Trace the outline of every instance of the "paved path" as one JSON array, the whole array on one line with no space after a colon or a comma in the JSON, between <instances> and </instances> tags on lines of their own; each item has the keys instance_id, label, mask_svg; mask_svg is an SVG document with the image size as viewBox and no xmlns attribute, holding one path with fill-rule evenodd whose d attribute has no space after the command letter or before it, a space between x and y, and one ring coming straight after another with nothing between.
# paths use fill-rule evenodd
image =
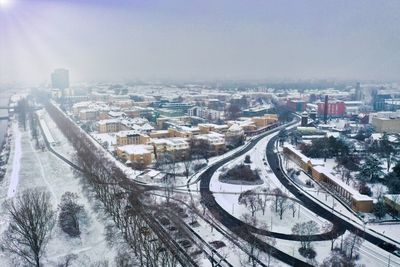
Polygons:
<instances>
[{"instance_id":1,"label":"paved path","mask_svg":"<svg viewBox=\"0 0 400 267\"><path fill-rule=\"evenodd\" d=\"M10 178L10 182L7 194L7 198L11 198L15 196L17 192L17 189L19 181L19 175L21 166L20 166L22 155L21 142L22 144L22 135L20 130L18 127L18 123L13 123L13 131L15 143L14 148L14 153L12 166L12 170Z\"/></svg>"}]
</instances>

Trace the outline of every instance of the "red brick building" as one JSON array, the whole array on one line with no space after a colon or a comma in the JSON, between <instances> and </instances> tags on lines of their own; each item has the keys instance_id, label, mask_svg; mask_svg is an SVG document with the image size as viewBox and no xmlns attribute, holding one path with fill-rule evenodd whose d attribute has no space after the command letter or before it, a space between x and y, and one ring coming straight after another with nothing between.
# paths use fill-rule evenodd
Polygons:
<instances>
[{"instance_id":1,"label":"red brick building","mask_svg":"<svg viewBox=\"0 0 400 267\"><path fill-rule=\"evenodd\" d=\"M345 105L346 104L342 101L334 101L330 100L328 103L328 107L327 112L328 117L340 117L344 115L346 110ZM323 102L317 102L318 110L318 116L322 116L324 115L325 103Z\"/></svg>"}]
</instances>

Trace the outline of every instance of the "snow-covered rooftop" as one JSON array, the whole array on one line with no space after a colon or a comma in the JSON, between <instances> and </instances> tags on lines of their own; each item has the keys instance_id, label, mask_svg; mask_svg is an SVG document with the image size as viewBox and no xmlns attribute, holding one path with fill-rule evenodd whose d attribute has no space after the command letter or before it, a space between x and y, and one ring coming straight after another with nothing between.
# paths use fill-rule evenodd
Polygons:
<instances>
[{"instance_id":1,"label":"snow-covered rooftop","mask_svg":"<svg viewBox=\"0 0 400 267\"><path fill-rule=\"evenodd\" d=\"M150 153L153 151L153 147L149 145L125 145L117 148L127 154L135 154L133 155L146 154Z\"/></svg>"},{"instance_id":2,"label":"snow-covered rooftop","mask_svg":"<svg viewBox=\"0 0 400 267\"><path fill-rule=\"evenodd\" d=\"M369 196L361 194L355 189L352 187L348 185L338 177L332 174L331 175L330 169L324 166L315 166L314 169L320 173L322 173L332 181L338 185L344 190L351 194L352 198L358 201L372 201L372 200Z\"/></svg>"}]
</instances>

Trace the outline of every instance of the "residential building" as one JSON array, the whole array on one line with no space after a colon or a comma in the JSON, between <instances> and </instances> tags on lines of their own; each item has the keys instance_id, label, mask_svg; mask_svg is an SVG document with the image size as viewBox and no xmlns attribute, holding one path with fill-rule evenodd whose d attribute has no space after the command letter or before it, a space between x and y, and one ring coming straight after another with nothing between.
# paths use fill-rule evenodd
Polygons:
<instances>
[{"instance_id":1,"label":"residential building","mask_svg":"<svg viewBox=\"0 0 400 267\"><path fill-rule=\"evenodd\" d=\"M154 157L153 148L151 145L124 145L126 146L121 146L117 147L116 152L117 156L126 160L128 165L129 164L130 164L137 167L144 168L152 163Z\"/></svg>"},{"instance_id":2,"label":"residential building","mask_svg":"<svg viewBox=\"0 0 400 267\"><path fill-rule=\"evenodd\" d=\"M122 130L128 130L128 128L123 127L123 126L120 121L121 120L115 119L109 119L105 120L102 120L97 122L98 128L98 132L101 133L105 133L118 132Z\"/></svg>"},{"instance_id":3,"label":"residential building","mask_svg":"<svg viewBox=\"0 0 400 267\"><path fill-rule=\"evenodd\" d=\"M371 212L373 209L373 202L372 198L361 194L356 190L349 185L344 182L338 177L330 173L330 170L326 168L323 164L317 162L307 157L291 145L286 144L283 148L283 152L287 157L295 162L306 173L315 180L323 185L329 189L332 193L337 195L341 197L352 209L356 211L367 212Z\"/></svg>"},{"instance_id":4,"label":"residential building","mask_svg":"<svg viewBox=\"0 0 400 267\"><path fill-rule=\"evenodd\" d=\"M149 143L150 139L151 138L147 135L140 133L136 131L121 131L116 134L117 145L120 146L136 144L145 144Z\"/></svg>"},{"instance_id":5,"label":"residential building","mask_svg":"<svg viewBox=\"0 0 400 267\"><path fill-rule=\"evenodd\" d=\"M226 149L226 146L225 139L224 135L219 133L214 132L210 132L207 134L201 134L193 137L193 139L194 145L199 144L203 142L206 144L208 149L209 155L219 155L224 153Z\"/></svg>"},{"instance_id":6,"label":"residential building","mask_svg":"<svg viewBox=\"0 0 400 267\"><path fill-rule=\"evenodd\" d=\"M235 147L241 144L242 144L245 139L244 131L242 127L240 125L236 124L232 124L229 128L227 132L225 134L225 141L227 146Z\"/></svg>"},{"instance_id":7,"label":"residential building","mask_svg":"<svg viewBox=\"0 0 400 267\"><path fill-rule=\"evenodd\" d=\"M190 145L186 138L182 138L177 137L173 138L169 138L151 139L150 144L152 144L154 148L154 152L157 159L160 155L167 154L174 155L176 160L181 160L185 159L188 155L190 150Z\"/></svg>"},{"instance_id":8,"label":"residential building","mask_svg":"<svg viewBox=\"0 0 400 267\"><path fill-rule=\"evenodd\" d=\"M169 128L168 131L168 136L171 137L177 137L186 138L190 138L194 135L193 134L191 131L185 130L174 128Z\"/></svg>"},{"instance_id":9,"label":"residential building","mask_svg":"<svg viewBox=\"0 0 400 267\"><path fill-rule=\"evenodd\" d=\"M271 124L278 122L278 118L277 114L267 114L261 117L252 117L251 119L254 123L258 130L259 129L264 128Z\"/></svg>"},{"instance_id":10,"label":"residential building","mask_svg":"<svg viewBox=\"0 0 400 267\"><path fill-rule=\"evenodd\" d=\"M209 123L205 123L203 124L199 124L197 125L200 131L200 134L207 134L211 132L224 133L228 130L229 126L224 124L225 125L221 125Z\"/></svg>"}]
</instances>

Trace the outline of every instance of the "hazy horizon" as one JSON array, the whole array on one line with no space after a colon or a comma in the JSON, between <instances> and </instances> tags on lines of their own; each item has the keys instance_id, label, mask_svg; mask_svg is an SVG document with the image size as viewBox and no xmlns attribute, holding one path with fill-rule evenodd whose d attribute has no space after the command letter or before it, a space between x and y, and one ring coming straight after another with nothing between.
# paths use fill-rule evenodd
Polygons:
<instances>
[{"instance_id":1,"label":"hazy horizon","mask_svg":"<svg viewBox=\"0 0 400 267\"><path fill-rule=\"evenodd\" d=\"M112 1L96 0L10 0L12 5L0 7L0 83L16 82L33 83L48 82L52 70L58 67L70 69L72 82L85 81L152 80L231 80L308 79L371 80L399 80L400 68L400 1L305 1L247 1L185 1L181 0L163 1L116 0Z\"/></svg>"}]
</instances>

